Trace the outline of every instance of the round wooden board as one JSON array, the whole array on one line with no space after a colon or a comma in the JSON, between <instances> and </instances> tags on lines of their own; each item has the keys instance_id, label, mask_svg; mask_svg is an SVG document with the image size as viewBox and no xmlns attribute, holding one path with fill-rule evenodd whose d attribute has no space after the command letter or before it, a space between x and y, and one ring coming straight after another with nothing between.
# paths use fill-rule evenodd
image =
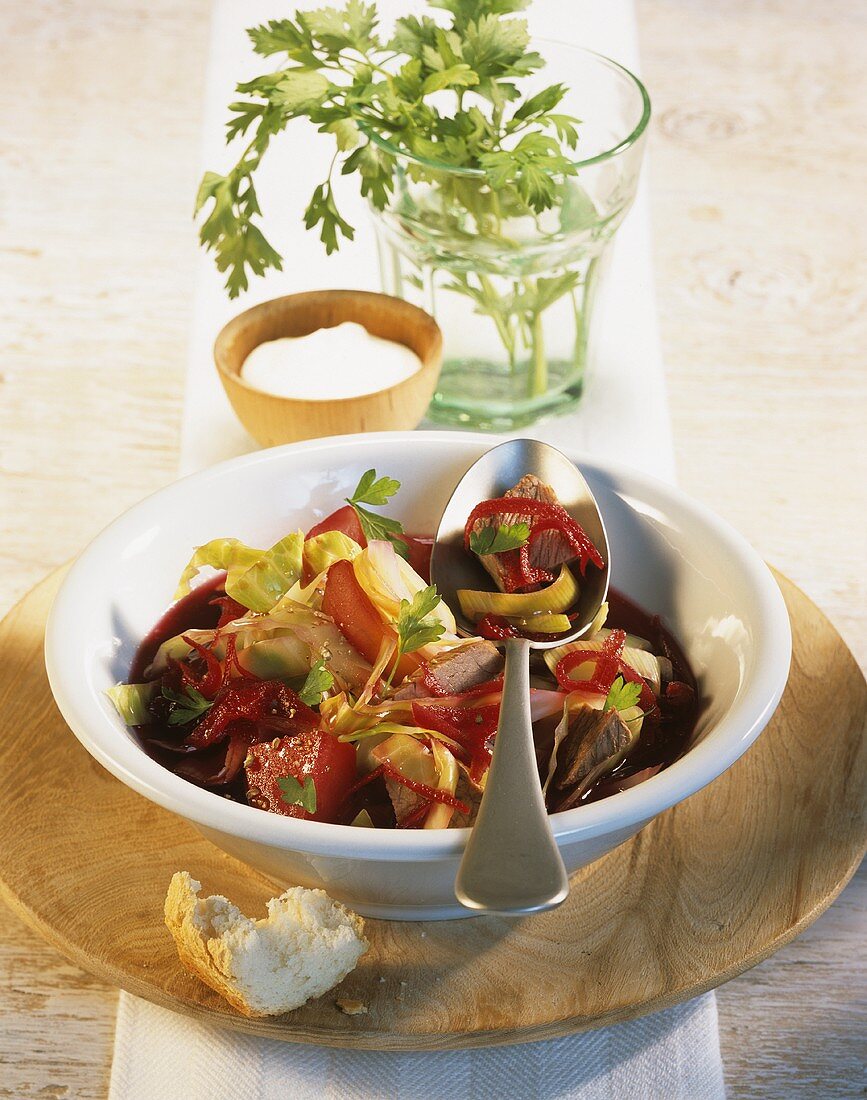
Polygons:
<instances>
[{"instance_id":1,"label":"round wooden board","mask_svg":"<svg viewBox=\"0 0 867 1100\"><path fill-rule=\"evenodd\" d=\"M336 1007L333 993L279 1018L246 1020L180 966L161 914L171 873L186 868L207 891L226 894L251 915L262 912L275 887L204 840L190 825L133 793L99 766L69 733L53 702L44 671L42 644L45 619L62 574L54 574L28 594L0 624L0 885L13 908L76 964L137 995L203 1020L271 1038L368 1049L438 1049L492 1045L550 1038L634 1017L694 997L759 962L815 920L841 890L863 857L867 827L867 686L853 658L827 619L786 578L779 578L792 618L794 647L791 678L774 719L747 755L709 788L662 815L631 841L574 877L569 900L555 912L518 920L483 918L434 923L366 922L371 949L339 991L368 1005L367 1015L345 1016Z\"/></svg>"}]
</instances>

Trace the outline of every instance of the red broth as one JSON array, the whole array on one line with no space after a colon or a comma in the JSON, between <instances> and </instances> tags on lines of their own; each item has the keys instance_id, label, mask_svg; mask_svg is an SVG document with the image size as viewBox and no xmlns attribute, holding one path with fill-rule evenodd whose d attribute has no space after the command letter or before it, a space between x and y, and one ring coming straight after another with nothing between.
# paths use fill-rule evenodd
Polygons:
<instances>
[{"instance_id":1,"label":"red broth","mask_svg":"<svg viewBox=\"0 0 867 1100\"><path fill-rule=\"evenodd\" d=\"M646 716L638 742L629 755L613 772L598 781L583 797L582 804L592 802L636 785L673 763L689 748L699 713L697 682L682 647L658 617L650 614L613 588L609 593L609 613L607 624L648 639L655 653L666 656L672 663L678 688L671 697L661 696L659 714ZM141 682L161 643L190 629L214 629L222 613L219 601L224 595L224 574L218 574L196 587L191 593L172 606L140 643L130 670L129 682ZM225 754L225 744L192 754L183 744L184 736L180 728L157 721L137 729L140 744L154 760L196 785L207 785L203 779L217 771ZM394 826L394 815L382 780L361 784L343 819L350 822L360 808L366 808L378 827ZM556 718L537 723L535 731L540 770L546 772ZM245 804L246 781L243 770L233 782L210 787L214 792ZM549 808L555 813L556 803Z\"/></svg>"}]
</instances>

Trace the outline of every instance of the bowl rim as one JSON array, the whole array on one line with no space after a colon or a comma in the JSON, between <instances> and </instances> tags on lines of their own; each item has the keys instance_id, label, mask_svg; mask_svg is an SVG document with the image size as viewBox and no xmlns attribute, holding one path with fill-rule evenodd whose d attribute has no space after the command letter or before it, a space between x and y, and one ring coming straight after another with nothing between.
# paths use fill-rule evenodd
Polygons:
<instances>
[{"instance_id":1,"label":"bowl rim","mask_svg":"<svg viewBox=\"0 0 867 1100\"><path fill-rule=\"evenodd\" d=\"M215 337L212 351L215 367L223 383L236 386L262 400L296 410L311 405L344 407L377 401L386 393L399 394L403 391L434 384L442 366L443 346L442 332L434 317L422 308L395 296L383 293L345 288L324 288L319 290L303 291L264 300L245 309L226 322ZM405 312L410 313L430 329L433 340L432 349L424 357L418 355L420 366L414 373L395 383L367 393L342 397L313 398L291 397L270 393L250 384L241 376L242 362L236 370L224 362L227 354L223 345L258 314L278 303L302 306L327 296L340 301L359 296L369 299L383 299Z\"/></svg>"},{"instance_id":2,"label":"bowl rim","mask_svg":"<svg viewBox=\"0 0 867 1100\"><path fill-rule=\"evenodd\" d=\"M52 693L67 724L89 753L121 781L150 800L204 828L282 849L373 860L422 861L452 858L460 854L470 833L468 828L423 831L378 830L309 821L268 813L227 799L183 780L149 757L131 737L124 736L108 710L94 706L86 678L79 675L84 655L70 661L69 631L77 621L76 592L113 537L138 518L218 479L228 470L237 471L281 460L287 455L372 447L385 442L418 442L418 431L351 434L303 441L257 451L222 462L172 482L132 506L99 533L74 561L54 600L45 630L45 662ZM765 562L737 530L678 488L629 466L570 450L567 455L576 463L630 484L633 496L650 504L658 497L697 518L727 549L734 565L748 581L763 631L754 644L756 656L746 683L732 707L713 728L713 744L706 738L673 764L639 785L596 802L551 815L552 828L558 843L588 839L639 825L709 784L739 758L759 735L777 706L787 681L791 654L791 628L783 597ZM435 446L491 447L496 438L477 433L425 431L424 441Z\"/></svg>"}]
</instances>

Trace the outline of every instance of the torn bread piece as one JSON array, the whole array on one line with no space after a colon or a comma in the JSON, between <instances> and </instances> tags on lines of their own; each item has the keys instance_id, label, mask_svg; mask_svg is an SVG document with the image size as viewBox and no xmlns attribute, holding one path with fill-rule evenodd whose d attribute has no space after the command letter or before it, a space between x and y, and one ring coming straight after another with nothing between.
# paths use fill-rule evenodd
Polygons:
<instances>
[{"instance_id":1,"label":"torn bread piece","mask_svg":"<svg viewBox=\"0 0 867 1100\"><path fill-rule=\"evenodd\" d=\"M268 917L256 921L242 914L236 906L220 895L199 898L200 884L185 871L174 873L165 902L165 922L175 941L181 963L222 996L241 1013L248 1016L275 1015L290 1011L327 992L351 972L369 945L363 935L363 919L329 898L325 891L294 887L268 902Z\"/></svg>"}]
</instances>

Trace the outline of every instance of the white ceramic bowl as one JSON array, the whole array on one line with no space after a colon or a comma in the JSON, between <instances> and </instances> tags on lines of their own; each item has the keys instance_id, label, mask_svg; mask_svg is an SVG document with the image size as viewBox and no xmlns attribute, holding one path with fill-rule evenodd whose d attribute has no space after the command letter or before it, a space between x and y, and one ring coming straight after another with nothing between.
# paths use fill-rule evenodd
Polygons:
<instances>
[{"instance_id":1,"label":"white ceramic bowl","mask_svg":"<svg viewBox=\"0 0 867 1100\"><path fill-rule=\"evenodd\" d=\"M86 749L115 776L144 796L191 821L215 844L279 881L321 887L364 914L392 919L426 919L468 916L454 899L453 885L467 830L413 831L374 830L300 821L234 803L180 779L149 758L126 729L103 693L126 675L137 643L163 613L193 546L224 534L267 546L296 526L307 527L342 503L364 470L373 467L403 482L392 511L412 533L432 532L455 482L492 441L487 436L424 432L339 437L290 445L231 460L175 483L133 507L99 535L73 564L52 608L46 635L46 662L51 686L63 716ZM681 641L698 676L706 704L692 749L671 767L628 791L553 816L554 831L568 871L575 871L627 840L659 813L707 785L743 754L771 718L787 679L791 648L789 621L781 594L764 563L734 530L678 490L632 470L574 455L597 497L606 522L613 561L613 584L646 608L661 614Z\"/></svg>"}]
</instances>

